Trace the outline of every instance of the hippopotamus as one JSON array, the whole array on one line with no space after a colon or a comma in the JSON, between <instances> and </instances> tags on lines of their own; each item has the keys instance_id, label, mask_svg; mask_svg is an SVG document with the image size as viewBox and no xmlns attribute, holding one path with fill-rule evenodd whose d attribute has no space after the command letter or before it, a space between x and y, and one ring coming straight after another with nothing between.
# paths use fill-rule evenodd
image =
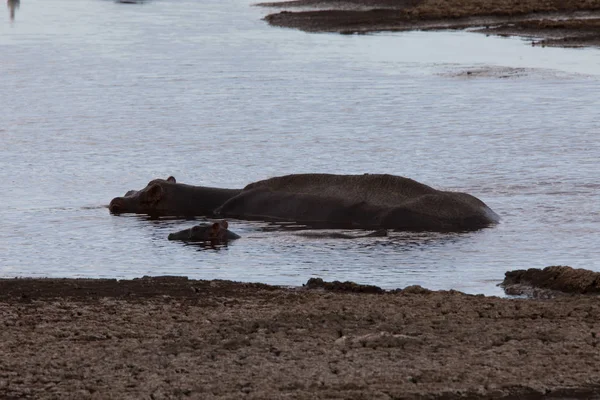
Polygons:
<instances>
[{"instance_id":1,"label":"hippopotamus","mask_svg":"<svg viewBox=\"0 0 600 400\"><path fill-rule=\"evenodd\" d=\"M178 184L173 177L163 180L153 180L142 190L128 192L126 196L113 199L109 206L111 213L118 214L127 212L140 213L158 216L210 216L251 220L295 222L322 228L389 229L408 231L460 231L480 229L498 222L500 217L483 202L470 194L459 192L441 191L405 177L383 174L345 175L321 174L294 174L254 182L241 189L222 189Z\"/></svg>"},{"instance_id":2,"label":"hippopotamus","mask_svg":"<svg viewBox=\"0 0 600 400\"><path fill-rule=\"evenodd\" d=\"M479 229L498 222L500 217L480 200L469 194L458 192L440 191L408 178L383 174L345 175L319 174L304 174L278 177L256 182L246 186L240 194L230 199L214 212L220 216L271 221L289 221L322 227L331 227L361 229L392 229L406 231L462 231Z\"/></svg>"},{"instance_id":3,"label":"hippopotamus","mask_svg":"<svg viewBox=\"0 0 600 400\"><path fill-rule=\"evenodd\" d=\"M228 229L228 223L226 220L222 220L211 223L200 224L187 229L181 230L181 231L169 234L168 240L179 240L189 242L209 242L212 244L228 243L226 242L240 238L240 236Z\"/></svg>"},{"instance_id":4,"label":"hippopotamus","mask_svg":"<svg viewBox=\"0 0 600 400\"><path fill-rule=\"evenodd\" d=\"M125 196L113 198L109 205L109 211L113 214L133 213L150 215L155 217L166 216L184 217L203 216L211 216L214 210L227 200L240 193L242 189L224 189L189 185L177 183L175 178L171 176L166 179L155 179L149 182L145 188L139 191L133 190L128 191Z\"/></svg>"}]
</instances>

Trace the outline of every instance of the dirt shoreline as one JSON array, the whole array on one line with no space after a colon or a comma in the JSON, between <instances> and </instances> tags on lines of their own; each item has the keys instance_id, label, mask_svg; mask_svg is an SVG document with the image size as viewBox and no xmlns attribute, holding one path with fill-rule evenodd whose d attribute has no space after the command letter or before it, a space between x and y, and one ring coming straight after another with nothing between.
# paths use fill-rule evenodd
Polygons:
<instances>
[{"instance_id":1,"label":"dirt shoreline","mask_svg":"<svg viewBox=\"0 0 600 400\"><path fill-rule=\"evenodd\" d=\"M505 36L518 36L531 38L533 45L567 47L577 47L600 46L600 2L587 0L445 0L296 0L283 2L258 3L259 6L280 8L284 11L267 15L264 19L274 26L295 28L311 32L336 32L344 34L363 34L372 32L393 31L467 29L476 32Z\"/></svg>"},{"instance_id":2,"label":"dirt shoreline","mask_svg":"<svg viewBox=\"0 0 600 400\"><path fill-rule=\"evenodd\" d=\"M48 279L0 279L0 398L70 399L141 398L166 399L185 398L254 399L277 398L296 399L341 398L365 399L572 398L600 396L600 303L596 297L577 295L545 300L510 299L469 295L453 291L430 291L416 286L391 292L353 284L331 284L315 280L303 288L285 288L260 284L190 280L173 276L130 280Z\"/></svg>"}]
</instances>

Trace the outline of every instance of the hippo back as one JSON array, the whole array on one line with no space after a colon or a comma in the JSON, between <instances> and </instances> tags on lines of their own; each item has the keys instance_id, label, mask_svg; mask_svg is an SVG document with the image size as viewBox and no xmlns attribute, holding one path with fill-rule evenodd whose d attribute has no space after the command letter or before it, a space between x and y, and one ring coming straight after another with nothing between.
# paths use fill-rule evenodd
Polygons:
<instances>
[{"instance_id":1,"label":"hippo back","mask_svg":"<svg viewBox=\"0 0 600 400\"><path fill-rule=\"evenodd\" d=\"M408 178L385 174L342 175L326 174L293 174L255 182L246 186L244 190L260 188L266 188L275 191L306 194L331 198L336 198L355 203L363 201L376 206L394 206L405 202L410 199L424 195L438 193L435 189Z\"/></svg>"},{"instance_id":2,"label":"hippo back","mask_svg":"<svg viewBox=\"0 0 600 400\"><path fill-rule=\"evenodd\" d=\"M426 231L458 231L482 228L498 221L499 217L482 201L467 193L440 191L408 178L390 175L370 174L356 175L308 174L298 174L278 177L256 182L246 186L242 193L226 202L218 211L222 215L231 217L301 222L310 224L321 223L331 226L359 227L365 229L373 229L384 228L402 230Z\"/></svg>"}]
</instances>

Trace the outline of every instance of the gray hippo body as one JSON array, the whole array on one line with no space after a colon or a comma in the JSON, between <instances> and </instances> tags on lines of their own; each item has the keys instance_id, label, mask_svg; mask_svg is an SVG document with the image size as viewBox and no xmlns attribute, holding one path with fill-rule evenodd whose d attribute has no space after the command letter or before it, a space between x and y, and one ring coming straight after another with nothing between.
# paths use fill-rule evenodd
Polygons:
<instances>
[{"instance_id":1,"label":"gray hippo body","mask_svg":"<svg viewBox=\"0 0 600 400\"><path fill-rule=\"evenodd\" d=\"M134 190L128 191L125 196L113 198L109 205L109 211L113 214L122 214L126 213L145 214L157 217L164 216L186 217L199 216L213 216L213 211L227 200L240 193L241 189L224 189L189 185L177 183L173 176L167 179L157 179L150 181L144 189L138 191Z\"/></svg>"},{"instance_id":2,"label":"gray hippo body","mask_svg":"<svg viewBox=\"0 0 600 400\"><path fill-rule=\"evenodd\" d=\"M209 242L212 244L218 244L227 243L228 241L240 238L241 237L228 229L228 222L224 220L211 223L200 224L181 231L169 234L168 240L179 240L189 242Z\"/></svg>"},{"instance_id":3,"label":"gray hippo body","mask_svg":"<svg viewBox=\"0 0 600 400\"><path fill-rule=\"evenodd\" d=\"M364 202L354 202L328 197L324 197L310 194L281 192L259 187L255 189L245 190L239 195L229 200L214 212L219 216L247 220L255 220L281 222L295 222L310 225L317 228L362 228L369 229L378 225L374 213L375 208Z\"/></svg>"},{"instance_id":4,"label":"gray hippo body","mask_svg":"<svg viewBox=\"0 0 600 400\"><path fill-rule=\"evenodd\" d=\"M147 187L139 191L130 191L126 196L113 199L108 207L112 214L130 212L161 216L208 216L231 217L246 220L257 220L301 223L321 228L386 229L409 231L460 231L480 229L498 222L500 218L485 203L471 195L459 192L440 191L411 179L398 176L379 174L349 175L317 174L295 174L263 180L249 184L243 189L223 189L177 184L172 176L166 180L158 179L150 182Z\"/></svg>"},{"instance_id":5,"label":"gray hippo body","mask_svg":"<svg viewBox=\"0 0 600 400\"><path fill-rule=\"evenodd\" d=\"M219 216L272 221L289 221L322 227L365 229L392 229L406 231L463 231L484 228L499 221L499 217L482 201L471 195L459 192L440 191L410 179L398 176L377 174L353 175L309 174L301 174L273 178L249 184L238 196L232 198L215 211Z\"/></svg>"}]
</instances>

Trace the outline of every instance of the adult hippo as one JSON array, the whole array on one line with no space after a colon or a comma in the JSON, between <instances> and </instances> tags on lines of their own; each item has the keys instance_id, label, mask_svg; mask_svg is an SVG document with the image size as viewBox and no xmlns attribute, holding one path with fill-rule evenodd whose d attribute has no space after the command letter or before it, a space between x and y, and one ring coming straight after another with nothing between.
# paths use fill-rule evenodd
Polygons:
<instances>
[{"instance_id":1,"label":"adult hippo","mask_svg":"<svg viewBox=\"0 0 600 400\"><path fill-rule=\"evenodd\" d=\"M173 176L166 179L154 179L143 189L138 191L130 190L122 197L116 197L109 203L109 211L113 214L133 213L150 215L155 217L166 216L188 217L195 216L211 216L214 210L229 199L240 193L241 189L224 189L189 185L177 183Z\"/></svg>"},{"instance_id":2,"label":"adult hippo","mask_svg":"<svg viewBox=\"0 0 600 400\"><path fill-rule=\"evenodd\" d=\"M219 216L272 221L289 221L322 227L333 227L361 229L391 229L407 231L460 231L481 229L499 221L498 215L479 199L466 193L442 191L437 190L408 178L381 174L347 175L317 174L300 174L272 178L250 184L238 195L230 199L215 211Z\"/></svg>"},{"instance_id":3,"label":"adult hippo","mask_svg":"<svg viewBox=\"0 0 600 400\"><path fill-rule=\"evenodd\" d=\"M222 189L178 184L172 176L166 180L157 179L150 182L147 187L139 191L130 191L126 196L113 199L109 205L110 213L141 213L156 216L218 216L258 220L296 222L323 228L386 229L413 231L459 231L479 229L500 221L499 217L482 201L467 193L440 191L405 177L381 174L347 175L319 174L294 174L263 180L249 184L243 189Z\"/></svg>"},{"instance_id":4,"label":"adult hippo","mask_svg":"<svg viewBox=\"0 0 600 400\"><path fill-rule=\"evenodd\" d=\"M223 220L210 223L200 224L187 229L181 230L181 231L169 234L168 240L179 240L189 242L209 242L212 244L228 243L226 242L240 238L241 237L228 229L228 221Z\"/></svg>"}]
</instances>

